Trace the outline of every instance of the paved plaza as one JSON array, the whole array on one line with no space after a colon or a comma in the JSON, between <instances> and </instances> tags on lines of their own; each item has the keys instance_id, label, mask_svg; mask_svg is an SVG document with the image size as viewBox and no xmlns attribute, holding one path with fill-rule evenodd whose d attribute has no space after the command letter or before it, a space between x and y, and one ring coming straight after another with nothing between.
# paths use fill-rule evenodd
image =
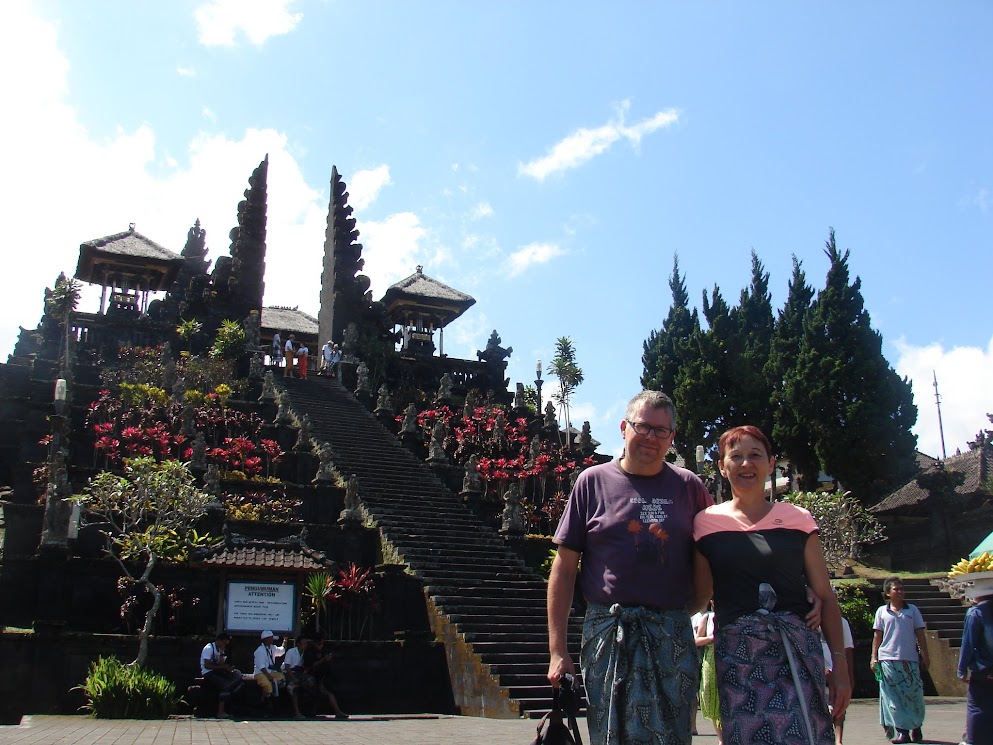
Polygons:
<instances>
[{"instance_id":1,"label":"paved plaza","mask_svg":"<svg viewBox=\"0 0 993 745\"><path fill-rule=\"evenodd\" d=\"M529 720L503 720L448 716L359 716L346 721L323 719L303 721L266 720L262 721L171 719L166 721L96 720L78 716L26 716L18 726L0 726L0 743L24 745L228 745L313 745L318 742L333 745L463 745L472 741L489 745L527 745L534 739L537 722ZM964 699L929 699L924 731L926 744L956 745L961 741L965 712ZM844 740L846 745L883 745L887 742L878 723L878 704L874 699L855 702L849 711ZM694 745L717 745L712 728L701 718L701 734L693 739ZM585 721L580 724L586 742Z\"/></svg>"}]
</instances>

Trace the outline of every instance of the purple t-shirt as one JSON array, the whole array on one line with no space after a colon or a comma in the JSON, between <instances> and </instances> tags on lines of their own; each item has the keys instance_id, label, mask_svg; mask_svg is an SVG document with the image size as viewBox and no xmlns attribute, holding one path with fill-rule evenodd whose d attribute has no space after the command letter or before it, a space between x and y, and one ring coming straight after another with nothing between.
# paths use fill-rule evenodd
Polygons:
<instances>
[{"instance_id":1,"label":"purple t-shirt","mask_svg":"<svg viewBox=\"0 0 993 745\"><path fill-rule=\"evenodd\" d=\"M700 479L690 471L667 463L657 476L639 476L626 473L615 461L588 468L580 474L554 536L554 543L582 553L580 585L587 602L606 605L644 606L662 610L684 609L690 597L692 572L692 528L694 515L714 503Z\"/></svg>"}]
</instances>

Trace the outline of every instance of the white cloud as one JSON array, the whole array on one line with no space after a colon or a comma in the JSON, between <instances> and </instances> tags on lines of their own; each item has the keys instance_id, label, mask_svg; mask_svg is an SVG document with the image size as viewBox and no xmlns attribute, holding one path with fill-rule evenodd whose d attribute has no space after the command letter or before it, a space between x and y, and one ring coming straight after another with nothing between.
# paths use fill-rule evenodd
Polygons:
<instances>
[{"instance_id":1,"label":"white cloud","mask_svg":"<svg viewBox=\"0 0 993 745\"><path fill-rule=\"evenodd\" d=\"M384 164L375 168L358 171L346 180L349 195L348 204L356 210L361 210L367 207L376 200L382 188L392 183L389 167Z\"/></svg>"},{"instance_id":2,"label":"white cloud","mask_svg":"<svg viewBox=\"0 0 993 745\"><path fill-rule=\"evenodd\" d=\"M494 211L492 207L489 203L484 201L477 204L471 211L471 218L476 220L494 216Z\"/></svg>"},{"instance_id":3,"label":"white cloud","mask_svg":"<svg viewBox=\"0 0 993 745\"><path fill-rule=\"evenodd\" d=\"M394 213L382 221L363 221L359 226L361 233L359 240L363 246L362 256L367 261L362 272L371 278L373 297L380 298L391 284L414 273L417 265L424 264L424 252L420 245L427 232L413 212Z\"/></svg>"},{"instance_id":4,"label":"white cloud","mask_svg":"<svg viewBox=\"0 0 993 745\"><path fill-rule=\"evenodd\" d=\"M908 344L902 336L895 344L899 357L894 367L900 375L909 377L913 382L915 403L918 408L918 421L914 430L918 437L918 450L933 456L941 457L941 440L933 384L934 375L937 376L946 449L948 455L952 455L956 449L966 450L967 442L980 430L990 426L986 416L987 412L993 413L993 337L985 350L978 347L957 347L947 350L938 342L919 347Z\"/></svg>"},{"instance_id":5,"label":"white cloud","mask_svg":"<svg viewBox=\"0 0 993 745\"><path fill-rule=\"evenodd\" d=\"M577 167L608 150L617 140L626 139L636 148L644 136L678 121L678 112L673 109L661 111L649 118L629 126L625 124L625 117L630 103L626 101L619 107L616 118L597 128L580 128L554 145L546 155L518 165L518 174L542 181L550 175Z\"/></svg>"},{"instance_id":6,"label":"white cloud","mask_svg":"<svg viewBox=\"0 0 993 745\"><path fill-rule=\"evenodd\" d=\"M217 121L217 117L215 113L207 106L203 106L201 109L201 116L205 119L213 123Z\"/></svg>"},{"instance_id":7,"label":"white cloud","mask_svg":"<svg viewBox=\"0 0 993 745\"><path fill-rule=\"evenodd\" d=\"M531 243L512 253L509 257L510 264L509 273L511 277L517 276L533 265L547 263L554 258L564 254L565 250L556 244L546 243Z\"/></svg>"},{"instance_id":8,"label":"white cloud","mask_svg":"<svg viewBox=\"0 0 993 745\"><path fill-rule=\"evenodd\" d=\"M206 46L235 46L237 33L241 31L253 45L260 46L270 37L290 33L302 19L302 13L290 13L289 8L294 0L212 0L197 7L194 12L200 43Z\"/></svg>"},{"instance_id":9,"label":"white cloud","mask_svg":"<svg viewBox=\"0 0 993 745\"><path fill-rule=\"evenodd\" d=\"M193 67L178 66L176 70L178 75L182 77L197 77L197 72Z\"/></svg>"}]
</instances>

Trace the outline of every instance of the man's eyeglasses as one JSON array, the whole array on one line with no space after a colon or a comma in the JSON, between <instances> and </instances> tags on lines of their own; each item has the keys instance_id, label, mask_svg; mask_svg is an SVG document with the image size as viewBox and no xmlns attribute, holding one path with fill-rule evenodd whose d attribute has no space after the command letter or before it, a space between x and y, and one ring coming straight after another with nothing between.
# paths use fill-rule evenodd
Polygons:
<instances>
[{"instance_id":1,"label":"man's eyeglasses","mask_svg":"<svg viewBox=\"0 0 993 745\"><path fill-rule=\"evenodd\" d=\"M627 422L638 435L652 435L660 439L664 439L670 436L675 430L664 426L653 426L643 422L633 422L629 420Z\"/></svg>"}]
</instances>

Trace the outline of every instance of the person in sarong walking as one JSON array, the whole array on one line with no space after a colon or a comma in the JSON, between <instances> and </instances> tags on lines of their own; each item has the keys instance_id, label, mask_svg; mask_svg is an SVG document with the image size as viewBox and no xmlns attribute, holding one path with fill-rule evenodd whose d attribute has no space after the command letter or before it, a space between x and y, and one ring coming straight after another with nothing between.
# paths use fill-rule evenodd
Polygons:
<instances>
[{"instance_id":1,"label":"person in sarong walking","mask_svg":"<svg viewBox=\"0 0 993 745\"><path fill-rule=\"evenodd\" d=\"M712 603L707 611L703 612L700 616L696 632L696 643L701 659L701 677L699 685L699 708L704 717L713 723L717 737L717 745L723 745L719 698L717 686L714 652L715 628L715 616Z\"/></svg>"},{"instance_id":2,"label":"person in sarong walking","mask_svg":"<svg viewBox=\"0 0 993 745\"><path fill-rule=\"evenodd\" d=\"M968 610L966 614L958 667L958 677L968 682L966 721L966 731L961 745L978 745L982 743L993 743L993 594L979 598L980 602Z\"/></svg>"},{"instance_id":3,"label":"person in sarong walking","mask_svg":"<svg viewBox=\"0 0 993 745\"><path fill-rule=\"evenodd\" d=\"M873 626L874 632L870 664L879 681L880 722L892 743L923 742L922 726L925 716L925 705L921 666L929 667L929 657L925 633L925 623L918 607L906 602L902 581L896 576L884 581L883 592L889 603L877 609Z\"/></svg>"},{"instance_id":4,"label":"person in sarong walking","mask_svg":"<svg viewBox=\"0 0 993 745\"><path fill-rule=\"evenodd\" d=\"M771 445L760 429L746 425L726 431L719 440L719 469L731 485L732 499L698 513L694 521L695 554L694 575L698 595L713 591L716 619L714 652L724 741L744 745L835 745L832 717L842 716L852 696L843 641L840 609L830 583L816 524L808 511L783 502L768 502L765 496L766 481L776 468ZM811 608L807 587L820 599L824 634L835 662L835 673L826 686L823 654L819 635L804 622Z\"/></svg>"},{"instance_id":5,"label":"person in sarong walking","mask_svg":"<svg viewBox=\"0 0 993 745\"><path fill-rule=\"evenodd\" d=\"M694 515L713 502L698 476L664 461L675 435L676 409L669 396L656 391L643 391L630 401L620 427L626 448L620 460L590 467L579 475L553 540L558 546L547 587L550 660L548 678L556 687L563 675L576 673L567 642L567 630L577 572L587 605L580 658L588 703L587 721L592 745L620 745L631 742L690 745L694 702L698 682L697 659L689 611L702 609L708 599L692 595L692 523Z\"/></svg>"}]
</instances>

